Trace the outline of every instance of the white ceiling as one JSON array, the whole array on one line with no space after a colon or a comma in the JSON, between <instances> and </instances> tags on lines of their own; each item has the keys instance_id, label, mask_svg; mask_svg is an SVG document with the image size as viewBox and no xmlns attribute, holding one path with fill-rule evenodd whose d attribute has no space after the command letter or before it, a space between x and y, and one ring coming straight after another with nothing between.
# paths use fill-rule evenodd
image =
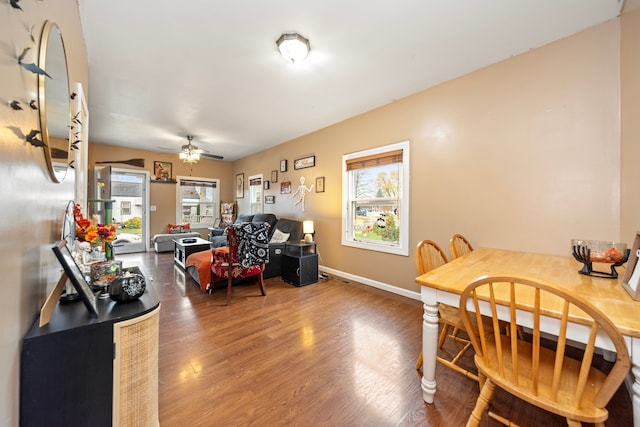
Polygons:
<instances>
[{"instance_id":1,"label":"white ceiling","mask_svg":"<svg viewBox=\"0 0 640 427\"><path fill-rule=\"evenodd\" d=\"M194 144L230 162L370 110L448 80L575 33L618 16L622 0L319 0L195 0L184 2L161 0L122 0L98 1L78 0L87 49L89 68L90 142L176 153L188 134L194 135ZM284 32L297 32L310 39L311 51L305 63L290 65L280 57L274 41Z\"/></svg>"}]
</instances>

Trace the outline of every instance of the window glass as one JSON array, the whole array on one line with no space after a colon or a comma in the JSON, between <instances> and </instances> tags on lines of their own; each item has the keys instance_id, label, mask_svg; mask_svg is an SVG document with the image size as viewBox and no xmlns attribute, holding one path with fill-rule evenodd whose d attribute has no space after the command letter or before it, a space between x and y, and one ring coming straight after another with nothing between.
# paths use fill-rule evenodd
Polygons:
<instances>
[{"instance_id":1,"label":"window glass","mask_svg":"<svg viewBox=\"0 0 640 427\"><path fill-rule=\"evenodd\" d=\"M404 255L408 255L408 225L409 141L349 154L343 157L343 197L345 209L343 213L343 245Z\"/></svg>"},{"instance_id":2,"label":"window glass","mask_svg":"<svg viewBox=\"0 0 640 427\"><path fill-rule=\"evenodd\" d=\"M219 196L218 192L219 180L206 178L184 177L177 177L178 196L179 204L178 203L177 223L182 224L190 223L191 228L203 228L212 226L217 213L219 209Z\"/></svg>"},{"instance_id":3,"label":"window glass","mask_svg":"<svg viewBox=\"0 0 640 427\"><path fill-rule=\"evenodd\" d=\"M253 214L263 213L263 196L262 175L255 175L249 177L249 187L250 209L250 213Z\"/></svg>"}]
</instances>

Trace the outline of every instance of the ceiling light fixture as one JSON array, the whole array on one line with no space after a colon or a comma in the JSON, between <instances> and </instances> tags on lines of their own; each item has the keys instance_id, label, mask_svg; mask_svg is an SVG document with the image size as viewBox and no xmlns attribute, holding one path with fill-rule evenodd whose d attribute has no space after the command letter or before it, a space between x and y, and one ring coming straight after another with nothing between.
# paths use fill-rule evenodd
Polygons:
<instances>
[{"instance_id":1,"label":"ceiling light fixture","mask_svg":"<svg viewBox=\"0 0 640 427\"><path fill-rule=\"evenodd\" d=\"M200 158L200 153L203 151L197 148L199 147L192 145L193 136L187 134L188 144L181 147L182 151L179 155L179 157L183 162L192 164L197 162Z\"/></svg>"},{"instance_id":2,"label":"ceiling light fixture","mask_svg":"<svg viewBox=\"0 0 640 427\"><path fill-rule=\"evenodd\" d=\"M279 50L284 59L294 64L305 59L310 50L309 40L302 36L296 33L289 33L287 34L282 34L276 42Z\"/></svg>"}]
</instances>

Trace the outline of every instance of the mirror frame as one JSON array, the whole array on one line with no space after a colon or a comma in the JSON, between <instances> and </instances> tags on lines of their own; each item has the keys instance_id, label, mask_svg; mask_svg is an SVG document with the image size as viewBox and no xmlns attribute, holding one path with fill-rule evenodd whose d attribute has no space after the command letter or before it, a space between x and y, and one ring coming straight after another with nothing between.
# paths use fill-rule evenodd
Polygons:
<instances>
[{"instance_id":1,"label":"mirror frame","mask_svg":"<svg viewBox=\"0 0 640 427\"><path fill-rule=\"evenodd\" d=\"M71 136L70 121L71 113L70 90L69 74L66 51L61 30L53 21L45 21L40 42L39 53L39 67L48 72L47 67L47 55L51 53L49 50L49 40L53 37L59 37L62 49L65 71L66 93L67 109L68 113L64 125L69 130L66 138L67 142L67 156L64 171L61 169L57 170L54 166L54 157L52 151L52 137L50 134L50 125L54 124L54 120L48 120L47 111L53 109L51 104L47 109L47 85L50 89L54 81L55 75L47 81L48 77L42 74L38 74L38 87L39 109L40 127L46 163L50 177L55 183L61 183L67 175L70 160L72 155L71 146ZM62 122L56 124L62 127Z\"/></svg>"}]
</instances>

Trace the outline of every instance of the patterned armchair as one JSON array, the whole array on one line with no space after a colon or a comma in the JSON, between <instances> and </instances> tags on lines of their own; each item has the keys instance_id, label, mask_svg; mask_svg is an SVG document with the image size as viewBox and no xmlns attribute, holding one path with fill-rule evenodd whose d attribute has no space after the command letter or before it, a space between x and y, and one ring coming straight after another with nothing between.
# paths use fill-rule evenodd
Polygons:
<instances>
[{"instance_id":1,"label":"patterned armchair","mask_svg":"<svg viewBox=\"0 0 640 427\"><path fill-rule=\"evenodd\" d=\"M267 295L264 286L263 272L266 265L269 261L268 237L269 225L263 222L259 223L246 222L232 225L228 228L228 246L219 248L213 250L213 262L210 268L214 277L213 282L226 278L228 282L227 289L227 306L231 301L233 279L258 276L260 289L263 296Z\"/></svg>"}]
</instances>

